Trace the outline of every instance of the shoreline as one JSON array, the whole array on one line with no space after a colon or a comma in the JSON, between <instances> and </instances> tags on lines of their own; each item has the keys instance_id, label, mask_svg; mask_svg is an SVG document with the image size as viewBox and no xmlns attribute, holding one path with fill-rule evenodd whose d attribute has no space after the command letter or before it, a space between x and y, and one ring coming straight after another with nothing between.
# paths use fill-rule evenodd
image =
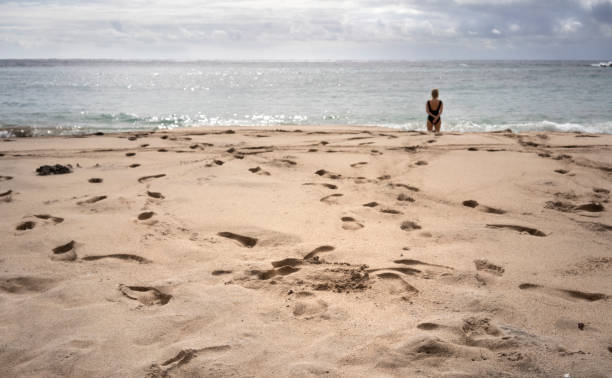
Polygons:
<instances>
[{"instance_id":1,"label":"shoreline","mask_svg":"<svg viewBox=\"0 0 612 378\"><path fill-rule=\"evenodd\" d=\"M297 129L325 128L332 129L340 128L359 129L377 128L402 132L415 132L426 131L425 122L422 128L404 129L400 126L390 125L308 125L238 125L216 126L189 126L169 128L168 129L148 128L113 131L90 131L79 133L34 135L34 132L59 130L55 127L13 126L0 128L0 133L5 132L13 133L12 135L0 136L0 140L15 138L74 137L75 138L102 135L155 133L172 132L180 132L227 129L255 129L260 130ZM509 132L518 134L523 133L554 133L573 134L596 135L603 136L608 135L612 135L612 133L591 132L579 131L545 130L533 130L515 131L508 127L497 130L487 131L472 131L442 130L441 133L452 134L477 134L500 133Z\"/></svg>"},{"instance_id":2,"label":"shoreline","mask_svg":"<svg viewBox=\"0 0 612 378\"><path fill-rule=\"evenodd\" d=\"M0 351L0 372L7 376L288 376L562 376L605 376L612 368L612 321L608 315L612 310L612 218L609 201L612 188L612 134L545 132L448 132L402 131L376 126L209 126L149 132L135 131L99 135L14 138L13 142L0 142L0 265L0 317L5 345ZM57 164L70 168L71 173L40 176L35 173L40 166Z\"/></svg>"}]
</instances>

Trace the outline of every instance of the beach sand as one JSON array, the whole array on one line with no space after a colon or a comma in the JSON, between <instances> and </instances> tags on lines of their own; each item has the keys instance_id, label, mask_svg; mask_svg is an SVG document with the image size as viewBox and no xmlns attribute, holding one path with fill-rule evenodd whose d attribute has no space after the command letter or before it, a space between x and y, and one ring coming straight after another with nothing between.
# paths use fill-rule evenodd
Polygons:
<instances>
[{"instance_id":1,"label":"beach sand","mask_svg":"<svg viewBox=\"0 0 612 378\"><path fill-rule=\"evenodd\" d=\"M430 134L371 127L320 127L265 128L233 127L66 137L28 138L0 141L0 375L29 377L258 376L276 377L513 376L609 376L612 371L612 224L608 191L612 189L612 135L589 135L566 133L456 133ZM71 164L72 173L40 176L35 173L40 165Z\"/></svg>"}]
</instances>

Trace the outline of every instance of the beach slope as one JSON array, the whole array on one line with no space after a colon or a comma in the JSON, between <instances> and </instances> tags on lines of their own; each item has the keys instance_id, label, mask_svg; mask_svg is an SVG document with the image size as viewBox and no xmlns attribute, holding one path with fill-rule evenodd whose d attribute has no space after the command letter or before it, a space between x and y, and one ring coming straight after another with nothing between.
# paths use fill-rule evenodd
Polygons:
<instances>
[{"instance_id":1,"label":"beach slope","mask_svg":"<svg viewBox=\"0 0 612 378\"><path fill-rule=\"evenodd\" d=\"M319 376L338 377L381 376L607 376L612 370L612 216L609 198L612 187L612 136L563 133L428 133L371 127L320 127L267 128L233 127L65 137L0 139L0 376L54 377L161 376Z\"/></svg>"}]
</instances>

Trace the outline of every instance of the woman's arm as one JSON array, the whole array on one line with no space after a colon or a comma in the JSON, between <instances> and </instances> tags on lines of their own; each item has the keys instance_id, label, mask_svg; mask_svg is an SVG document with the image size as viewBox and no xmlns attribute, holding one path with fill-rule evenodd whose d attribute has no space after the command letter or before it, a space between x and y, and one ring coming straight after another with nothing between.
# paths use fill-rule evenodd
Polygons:
<instances>
[{"instance_id":1,"label":"woman's arm","mask_svg":"<svg viewBox=\"0 0 612 378\"><path fill-rule=\"evenodd\" d=\"M434 122L437 122L440 118L443 112L443 102L440 102L438 114L438 115L433 117L435 118Z\"/></svg>"},{"instance_id":2,"label":"woman's arm","mask_svg":"<svg viewBox=\"0 0 612 378\"><path fill-rule=\"evenodd\" d=\"M437 117L433 115L430 111L429 105L429 101L427 101L426 104L426 113L430 116L434 118Z\"/></svg>"}]
</instances>

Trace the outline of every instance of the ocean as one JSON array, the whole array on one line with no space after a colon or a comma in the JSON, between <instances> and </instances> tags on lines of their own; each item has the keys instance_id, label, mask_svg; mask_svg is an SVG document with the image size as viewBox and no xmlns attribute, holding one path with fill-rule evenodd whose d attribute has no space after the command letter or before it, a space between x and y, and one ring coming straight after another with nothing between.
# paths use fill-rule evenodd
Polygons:
<instances>
[{"instance_id":1,"label":"ocean","mask_svg":"<svg viewBox=\"0 0 612 378\"><path fill-rule=\"evenodd\" d=\"M352 125L376 125L408 130L425 129L425 104L432 88L439 88L444 107L442 130L468 132L491 131L510 128L514 131L543 130L597 133L612 133L612 68L601 67L594 61L434 61L430 62L384 61L361 62L351 61L311 62L285 61L195 61L191 62L87 60L0 60L0 137L19 135L54 135L209 126Z\"/></svg>"}]
</instances>

